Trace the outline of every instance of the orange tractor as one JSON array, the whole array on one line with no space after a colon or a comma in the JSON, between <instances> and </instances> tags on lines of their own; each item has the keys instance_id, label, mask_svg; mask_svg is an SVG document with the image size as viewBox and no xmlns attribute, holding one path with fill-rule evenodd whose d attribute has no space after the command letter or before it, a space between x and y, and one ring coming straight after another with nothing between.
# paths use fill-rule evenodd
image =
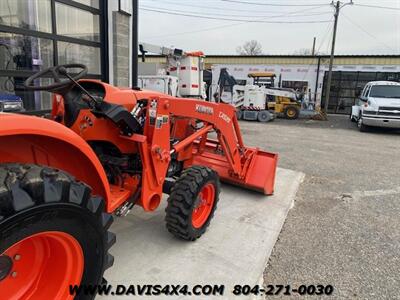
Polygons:
<instances>
[{"instance_id":1,"label":"orange tractor","mask_svg":"<svg viewBox=\"0 0 400 300\"><path fill-rule=\"evenodd\" d=\"M230 105L210 103L201 100L176 98L155 92L132 89L120 89L95 80L82 80L88 71L84 65L72 64L49 68L30 77L24 84L28 90L54 92L51 119L24 115L0 113L0 294L2 299L73 299L68 290L70 285L102 284L104 271L113 264L113 257L107 252L115 241L115 235L108 231L114 216L125 216L135 205L139 205L146 211L153 211L159 206L163 193L169 194L165 220L168 231L177 237L192 241L200 237L205 231L215 211L220 191L219 179L270 195L273 190L278 155L244 146L234 108ZM51 76L55 79L47 86L37 86L38 79ZM83 295L76 299L88 297Z\"/></svg>"}]
</instances>

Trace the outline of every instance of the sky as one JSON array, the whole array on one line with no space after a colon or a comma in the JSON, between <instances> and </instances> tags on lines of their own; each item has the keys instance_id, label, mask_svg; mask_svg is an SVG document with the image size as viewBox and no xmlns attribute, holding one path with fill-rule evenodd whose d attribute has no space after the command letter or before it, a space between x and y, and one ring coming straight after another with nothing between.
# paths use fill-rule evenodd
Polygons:
<instances>
[{"instance_id":1,"label":"sky","mask_svg":"<svg viewBox=\"0 0 400 300\"><path fill-rule=\"evenodd\" d=\"M167 47L171 46L188 51L202 50L206 55L228 54L237 54L236 48L251 40L257 40L262 46L263 54L277 54L282 55L293 54L304 49L312 49L313 37L317 38L316 49L325 54L330 53L330 47L332 38L334 11L330 0L139 0L139 41ZM353 0L354 5L347 5L342 8L339 16L336 46L336 54L341 55L400 54L400 0ZM291 23L275 23L277 22L293 22ZM389 8L369 7L378 6ZM343 0L342 3L351 2Z\"/></svg>"}]
</instances>

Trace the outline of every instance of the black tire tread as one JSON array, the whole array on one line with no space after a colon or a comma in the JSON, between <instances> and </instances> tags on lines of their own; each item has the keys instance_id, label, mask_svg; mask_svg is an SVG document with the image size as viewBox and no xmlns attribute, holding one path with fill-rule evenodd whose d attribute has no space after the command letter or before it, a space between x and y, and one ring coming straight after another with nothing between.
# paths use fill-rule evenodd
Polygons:
<instances>
[{"instance_id":1,"label":"black tire tread","mask_svg":"<svg viewBox=\"0 0 400 300\"><path fill-rule=\"evenodd\" d=\"M165 216L167 230L177 237L186 240L193 241L200 237L205 231L213 217L219 197L220 185L217 173L209 168L201 166L192 166L192 167L185 169L172 187L166 210L166 218ZM190 230L191 224L191 216L194 203L201 188L204 184L211 181L215 181L217 185L215 202L214 207L206 223L198 230L194 233Z\"/></svg>"},{"instance_id":2,"label":"black tire tread","mask_svg":"<svg viewBox=\"0 0 400 300\"><path fill-rule=\"evenodd\" d=\"M262 123L266 123L272 120L272 118L271 113L267 110L261 110L263 111L259 111L257 118L258 121ZM267 117L265 118L260 117L264 114L267 114Z\"/></svg>"},{"instance_id":3,"label":"black tire tread","mask_svg":"<svg viewBox=\"0 0 400 300\"><path fill-rule=\"evenodd\" d=\"M300 110L298 106L294 105L288 105L284 110L284 114L285 118L295 120L293 119L298 119L298 118L300 114ZM290 109L294 109L296 112L295 116L291 117L289 117L287 113Z\"/></svg>"},{"instance_id":4,"label":"black tire tread","mask_svg":"<svg viewBox=\"0 0 400 300\"><path fill-rule=\"evenodd\" d=\"M8 163L0 165L0 221L7 219L24 210L35 206L39 207L49 202L69 203L80 206L80 207L93 213L103 227L106 248L104 261L105 261L103 272L108 268L112 266L113 258L107 251L115 244L116 238L114 233L108 231L113 221L113 216L104 212L105 203L104 199L98 196L91 196L91 188L84 183L76 180L70 175L64 172L50 167L27 164L20 164Z\"/></svg>"}]
</instances>

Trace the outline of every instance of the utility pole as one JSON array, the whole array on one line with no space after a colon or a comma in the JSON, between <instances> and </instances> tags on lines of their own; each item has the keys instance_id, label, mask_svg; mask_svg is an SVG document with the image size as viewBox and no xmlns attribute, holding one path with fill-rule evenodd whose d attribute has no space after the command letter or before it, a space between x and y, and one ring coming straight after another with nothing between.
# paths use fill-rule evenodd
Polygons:
<instances>
[{"instance_id":1,"label":"utility pole","mask_svg":"<svg viewBox=\"0 0 400 300\"><path fill-rule=\"evenodd\" d=\"M138 32L139 34L138 25L138 9L139 11L138 2L140 0L132 0L132 29L131 27L132 33L132 67L132 71L131 69L132 75L132 87L137 87L138 83L138 46L139 48L138 41Z\"/></svg>"},{"instance_id":2,"label":"utility pole","mask_svg":"<svg viewBox=\"0 0 400 300\"><path fill-rule=\"evenodd\" d=\"M316 37L313 38L313 43L311 55L314 56L315 54L316 41Z\"/></svg>"},{"instance_id":3,"label":"utility pole","mask_svg":"<svg viewBox=\"0 0 400 300\"><path fill-rule=\"evenodd\" d=\"M333 65L335 50L336 38L338 21L340 10L342 8L347 5L352 5L354 0L350 0L350 2L345 4L341 5L341 1L336 1L336 4L332 1L331 5L335 7L334 21L334 25L332 42L330 59L327 86L326 96L324 106L324 111L327 115L329 103L332 78L332 73Z\"/></svg>"}]
</instances>

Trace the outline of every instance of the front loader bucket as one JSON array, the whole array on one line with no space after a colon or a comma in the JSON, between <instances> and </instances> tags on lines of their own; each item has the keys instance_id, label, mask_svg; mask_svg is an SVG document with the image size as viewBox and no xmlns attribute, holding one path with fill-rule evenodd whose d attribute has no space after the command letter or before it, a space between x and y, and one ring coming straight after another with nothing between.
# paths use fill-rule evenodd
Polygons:
<instances>
[{"instance_id":1,"label":"front loader bucket","mask_svg":"<svg viewBox=\"0 0 400 300\"><path fill-rule=\"evenodd\" d=\"M246 175L245 180L245 187L256 190L262 192L267 195L272 195L274 192L275 178L278 158L278 154L257 150L257 152L255 153Z\"/></svg>"},{"instance_id":2,"label":"front loader bucket","mask_svg":"<svg viewBox=\"0 0 400 300\"><path fill-rule=\"evenodd\" d=\"M226 157L219 149L217 141L208 140L203 151L199 152L195 150L193 164L207 166L216 171L219 175L222 181L241 186L245 188L261 192L267 195L272 195L274 191L275 177L277 165L278 155L276 154L262 151L257 148L246 148L246 154L241 163L243 167L243 171L241 175L233 174L231 167Z\"/></svg>"}]
</instances>

